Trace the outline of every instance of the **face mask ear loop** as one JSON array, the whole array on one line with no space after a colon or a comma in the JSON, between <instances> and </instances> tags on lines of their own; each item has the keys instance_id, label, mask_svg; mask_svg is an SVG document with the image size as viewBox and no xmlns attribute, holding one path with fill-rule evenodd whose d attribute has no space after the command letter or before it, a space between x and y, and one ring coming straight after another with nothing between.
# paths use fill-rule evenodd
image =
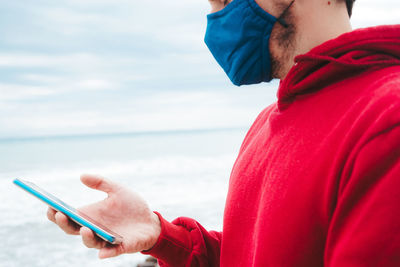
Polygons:
<instances>
[{"instance_id":1,"label":"face mask ear loop","mask_svg":"<svg viewBox=\"0 0 400 267\"><path fill-rule=\"evenodd\" d=\"M293 4L296 1L294 0L288 5L288 6L277 19L277 20L284 28L288 28L289 26L287 22L283 19L283 17L289 9Z\"/></svg>"}]
</instances>

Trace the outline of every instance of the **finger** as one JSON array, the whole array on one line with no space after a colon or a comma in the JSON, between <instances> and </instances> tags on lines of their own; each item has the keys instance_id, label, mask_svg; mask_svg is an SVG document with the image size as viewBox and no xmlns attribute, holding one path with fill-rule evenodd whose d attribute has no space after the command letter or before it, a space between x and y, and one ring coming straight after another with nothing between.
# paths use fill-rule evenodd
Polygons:
<instances>
[{"instance_id":1,"label":"finger","mask_svg":"<svg viewBox=\"0 0 400 267\"><path fill-rule=\"evenodd\" d=\"M65 233L73 235L78 235L80 226L73 222L66 216L62 213L60 212L56 212L55 217L55 221L56 223Z\"/></svg>"},{"instance_id":2,"label":"finger","mask_svg":"<svg viewBox=\"0 0 400 267\"><path fill-rule=\"evenodd\" d=\"M89 248L95 248L99 249L103 248L106 244L107 243L94 235L93 231L86 227L81 227L80 232L81 237L82 237L83 244Z\"/></svg>"},{"instance_id":3,"label":"finger","mask_svg":"<svg viewBox=\"0 0 400 267\"><path fill-rule=\"evenodd\" d=\"M57 211L53 209L50 206L47 211L47 218L51 221L55 223L56 223L55 215Z\"/></svg>"},{"instance_id":4,"label":"finger","mask_svg":"<svg viewBox=\"0 0 400 267\"><path fill-rule=\"evenodd\" d=\"M99 258L102 259L114 257L118 256L122 254L123 254L122 248L121 245L118 245L114 246L106 246L100 249L99 254Z\"/></svg>"},{"instance_id":5,"label":"finger","mask_svg":"<svg viewBox=\"0 0 400 267\"><path fill-rule=\"evenodd\" d=\"M100 176L86 174L82 174L84 175L81 175L81 179L82 183L89 187L93 189L99 190L104 192L109 193L115 192L118 188L118 185L107 179Z\"/></svg>"}]
</instances>

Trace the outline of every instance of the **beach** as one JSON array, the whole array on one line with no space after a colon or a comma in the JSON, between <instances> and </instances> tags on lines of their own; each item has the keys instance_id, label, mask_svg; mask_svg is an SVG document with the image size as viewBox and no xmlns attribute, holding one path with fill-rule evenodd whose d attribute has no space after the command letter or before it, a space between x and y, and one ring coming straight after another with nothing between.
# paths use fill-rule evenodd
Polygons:
<instances>
[{"instance_id":1,"label":"beach","mask_svg":"<svg viewBox=\"0 0 400 267\"><path fill-rule=\"evenodd\" d=\"M0 266L15 267L30 266L34 267L49 266L134 266L146 258L140 254L125 255L112 259L98 260L97 251L83 246L79 237L66 235L46 218L46 205L23 191L11 183L14 178L30 180L71 205L77 207L100 200L107 195L89 189L80 183L79 176L83 173L99 174L115 181L141 194L148 202L151 209L159 211L169 220L182 216L195 218L207 229L221 231L224 203L228 186L230 172L247 129L212 129L206 130L114 134L25 138L0 140L0 186L1 190L0 199L0 235L4 245L0 253Z\"/></svg>"}]
</instances>

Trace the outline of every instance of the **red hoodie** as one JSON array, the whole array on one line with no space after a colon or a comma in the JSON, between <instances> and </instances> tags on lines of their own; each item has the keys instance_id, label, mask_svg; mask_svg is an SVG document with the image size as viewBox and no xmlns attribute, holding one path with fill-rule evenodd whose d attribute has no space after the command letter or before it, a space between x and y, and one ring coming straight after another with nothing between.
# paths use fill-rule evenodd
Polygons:
<instances>
[{"instance_id":1,"label":"red hoodie","mask_svg":"<svg viewBox=\"0 0 400 267\"><path fill-rule=\"evenodd\" d=\"M221 266L225 267L270 266L274 267L291 266L364 266L400 266L400 25L364 29L345 34L316 47L308 53L297 57L295 65L281 84L278 93L278 102L265 109L258 117L246 136L232 171L224 216L223 232L208 232L192 219L180 217L171 224L160 216L162 223L162 233L155 247L146 253L159 258L160 266Z\"/></svg>"}]
</instances>

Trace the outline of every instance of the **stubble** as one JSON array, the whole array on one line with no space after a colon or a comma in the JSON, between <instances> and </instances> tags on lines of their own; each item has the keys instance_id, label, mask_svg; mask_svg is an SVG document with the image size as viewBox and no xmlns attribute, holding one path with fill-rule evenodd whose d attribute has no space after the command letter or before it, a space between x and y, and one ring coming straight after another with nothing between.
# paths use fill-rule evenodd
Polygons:
<instances>
[{"instance_id":1,"label":"stubble","mask_svg":"<svg viewBox=\"0 0 400 267\"><path fill-rule=\"evenodd\" d=\"M286 75L290 69L293 64L294 57L296 44L296 27L294 21L294 16L292 15L291 8L282 15L282 17L288 25L287 29L281 25L277 22L271 34L270 41L271 68L271 73L273 78L283 79Z\"/></svg>"}]
</instances>

